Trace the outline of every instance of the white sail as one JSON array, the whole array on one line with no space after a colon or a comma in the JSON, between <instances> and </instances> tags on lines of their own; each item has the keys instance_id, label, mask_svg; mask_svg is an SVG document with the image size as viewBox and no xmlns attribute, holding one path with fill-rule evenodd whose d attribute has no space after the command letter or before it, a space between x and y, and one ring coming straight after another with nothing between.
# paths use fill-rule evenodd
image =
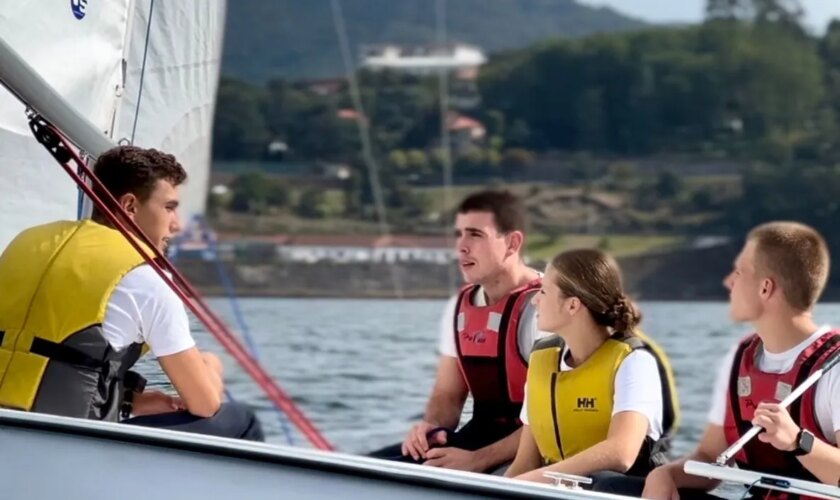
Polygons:
<instances>
[{"instance_id":1,"label":"white sail","mask_svg":"<svg viewBox=\"0 0 840 500\"><path fill-rule=\"evenodd\" d=\"M139 146L157 148L175 155L188 171L189 178L182 190L182 217L186 218L204 211L209 178L212 131L216 93L219 76L225 13L225 0L135 0L128 45L125 89L114 140L127 139Z\"/></svg>"},{"instance_id":2,"label":"white sail","mask_svg":"<svg viewBox=\"0 0 840 500\"><path fill-rule=\"evenodd\" d=\"M6 3L0 13L0 36L46 80L65 100L103 132L110 131L117 107L118 95L122 80L122 60L129 16L129 0L88 1L84 0L19 0ZM6 88L0 87L0 198L3 208L0 212L0 249L4 248L14 235L29 226L58 219L74 219L77 214L77 190L69 178L31 134L24 115L25 108Z\"/></svg>"}]
</instances>

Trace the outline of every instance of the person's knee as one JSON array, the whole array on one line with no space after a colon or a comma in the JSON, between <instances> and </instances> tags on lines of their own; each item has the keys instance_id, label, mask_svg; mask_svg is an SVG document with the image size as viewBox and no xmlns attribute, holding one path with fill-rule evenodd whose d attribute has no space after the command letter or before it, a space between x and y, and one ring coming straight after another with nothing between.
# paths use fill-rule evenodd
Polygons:
<instances>
[{"instance_id":1,"label":"person's knee","mask_svg":"<svg viewBox=\"0 0 840 500\"><path fill-rule=\"evenodd\" d=\"M239 403L231 402L229 403L224 403L214 418L227 427L232 435L237 438L256 441L264 441L265 439L261 424L255 413L251 407Z\"/></svg>"}]
</instances>

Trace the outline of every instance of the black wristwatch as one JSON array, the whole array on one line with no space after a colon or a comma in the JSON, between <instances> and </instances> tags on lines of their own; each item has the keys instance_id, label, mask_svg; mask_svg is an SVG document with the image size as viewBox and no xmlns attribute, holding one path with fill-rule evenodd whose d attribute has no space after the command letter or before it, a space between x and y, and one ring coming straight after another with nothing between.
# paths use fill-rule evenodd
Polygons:
<instances>
[{"instance_id":1,"label":"black wristwatch","mask_svg":"<svg viewBox=\"0 0 840 500\"><path fill-rule=\"evenodd\" d=\"M796 443L796 448L791 452L795 456L803 456L809 454L812 450L813 445L815 438L814 434L813 434L807 430L801 429L797 436Z\"/></svg>"}]
</instances>

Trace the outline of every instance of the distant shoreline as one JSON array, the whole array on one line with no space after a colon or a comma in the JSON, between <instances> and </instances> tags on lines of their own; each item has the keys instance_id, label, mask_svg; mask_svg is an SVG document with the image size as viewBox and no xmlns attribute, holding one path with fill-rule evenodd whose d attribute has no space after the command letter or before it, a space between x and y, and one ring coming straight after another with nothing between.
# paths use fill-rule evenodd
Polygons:
<instances>
[{"instance_id":1,"label":"distant shoreline","mask_svg":"<svg viewBox=\"0 0 840 500\"><path fill-rule=\"evenodd\" d=\"M446 290L430 291L426 290L405 292L402 297L396 296L393 292L389 292L376 290L365 293L356 293L352 294L332 292L318 289L303 290L238 289L235 291L237 299L266 298L305 299L337 299L360 300L446 300L452 297ZM633 299L642 302L698 302L723 303L727 300L725 296L717 297L680 298L666 297L653 297L637 296ZM205 287L199 290L205 298L224 299L228 297L227 292L221 287Z\"/></svg>"},{"instance_id":2,"label":"distant shoreline","mask_svg":"<svg viewBox=\"0 0 840 500\"><path fill-rule=\"evenodd\" d=\"M399 299L395 289L403 289L402 298L424 300L446 300L459 289L461 280L458 270L437 264L418 262L401 262L389 264L364 262L343 264L334 262L306 263L283 262L267 259L261 262L255 260L224 263L238 297L254 297L332 299L341 298L364 299ZM674 251L628 257L618 259L624 272L624 285L630 296L640 301L666 301L725 302L728 296L721 281L730 270L737 248L728 245L711 248ZM219 279L218 270L214 263L197 260L185 261L177 262L185 275L205 296L224 297L228 294ZM452 277L456 278L453 289L448 286Z\"/></svg>"}]
</instances>

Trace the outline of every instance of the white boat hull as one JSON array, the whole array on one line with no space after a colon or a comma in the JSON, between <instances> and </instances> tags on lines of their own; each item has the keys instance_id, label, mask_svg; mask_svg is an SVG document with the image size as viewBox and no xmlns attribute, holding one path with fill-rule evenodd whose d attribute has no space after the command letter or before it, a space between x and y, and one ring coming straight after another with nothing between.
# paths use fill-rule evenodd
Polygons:
<instances>
[{"instance_id":1,"label":"white boat hull","mask_svg":"<svg viewBox=\"0 0 840 500\"><path fill-rule=\"evenodd\" d=\"M161 430L6 410L0 410L0 477L3 498L47 499L58 498L99 500L155 498L160 499L304 499L398 498L405 499L520 498L619 499L624 497L581 491L562 490L543 485L531 484L498 477L376 460L370 458Z\"/></svg>"}]
</instances>

